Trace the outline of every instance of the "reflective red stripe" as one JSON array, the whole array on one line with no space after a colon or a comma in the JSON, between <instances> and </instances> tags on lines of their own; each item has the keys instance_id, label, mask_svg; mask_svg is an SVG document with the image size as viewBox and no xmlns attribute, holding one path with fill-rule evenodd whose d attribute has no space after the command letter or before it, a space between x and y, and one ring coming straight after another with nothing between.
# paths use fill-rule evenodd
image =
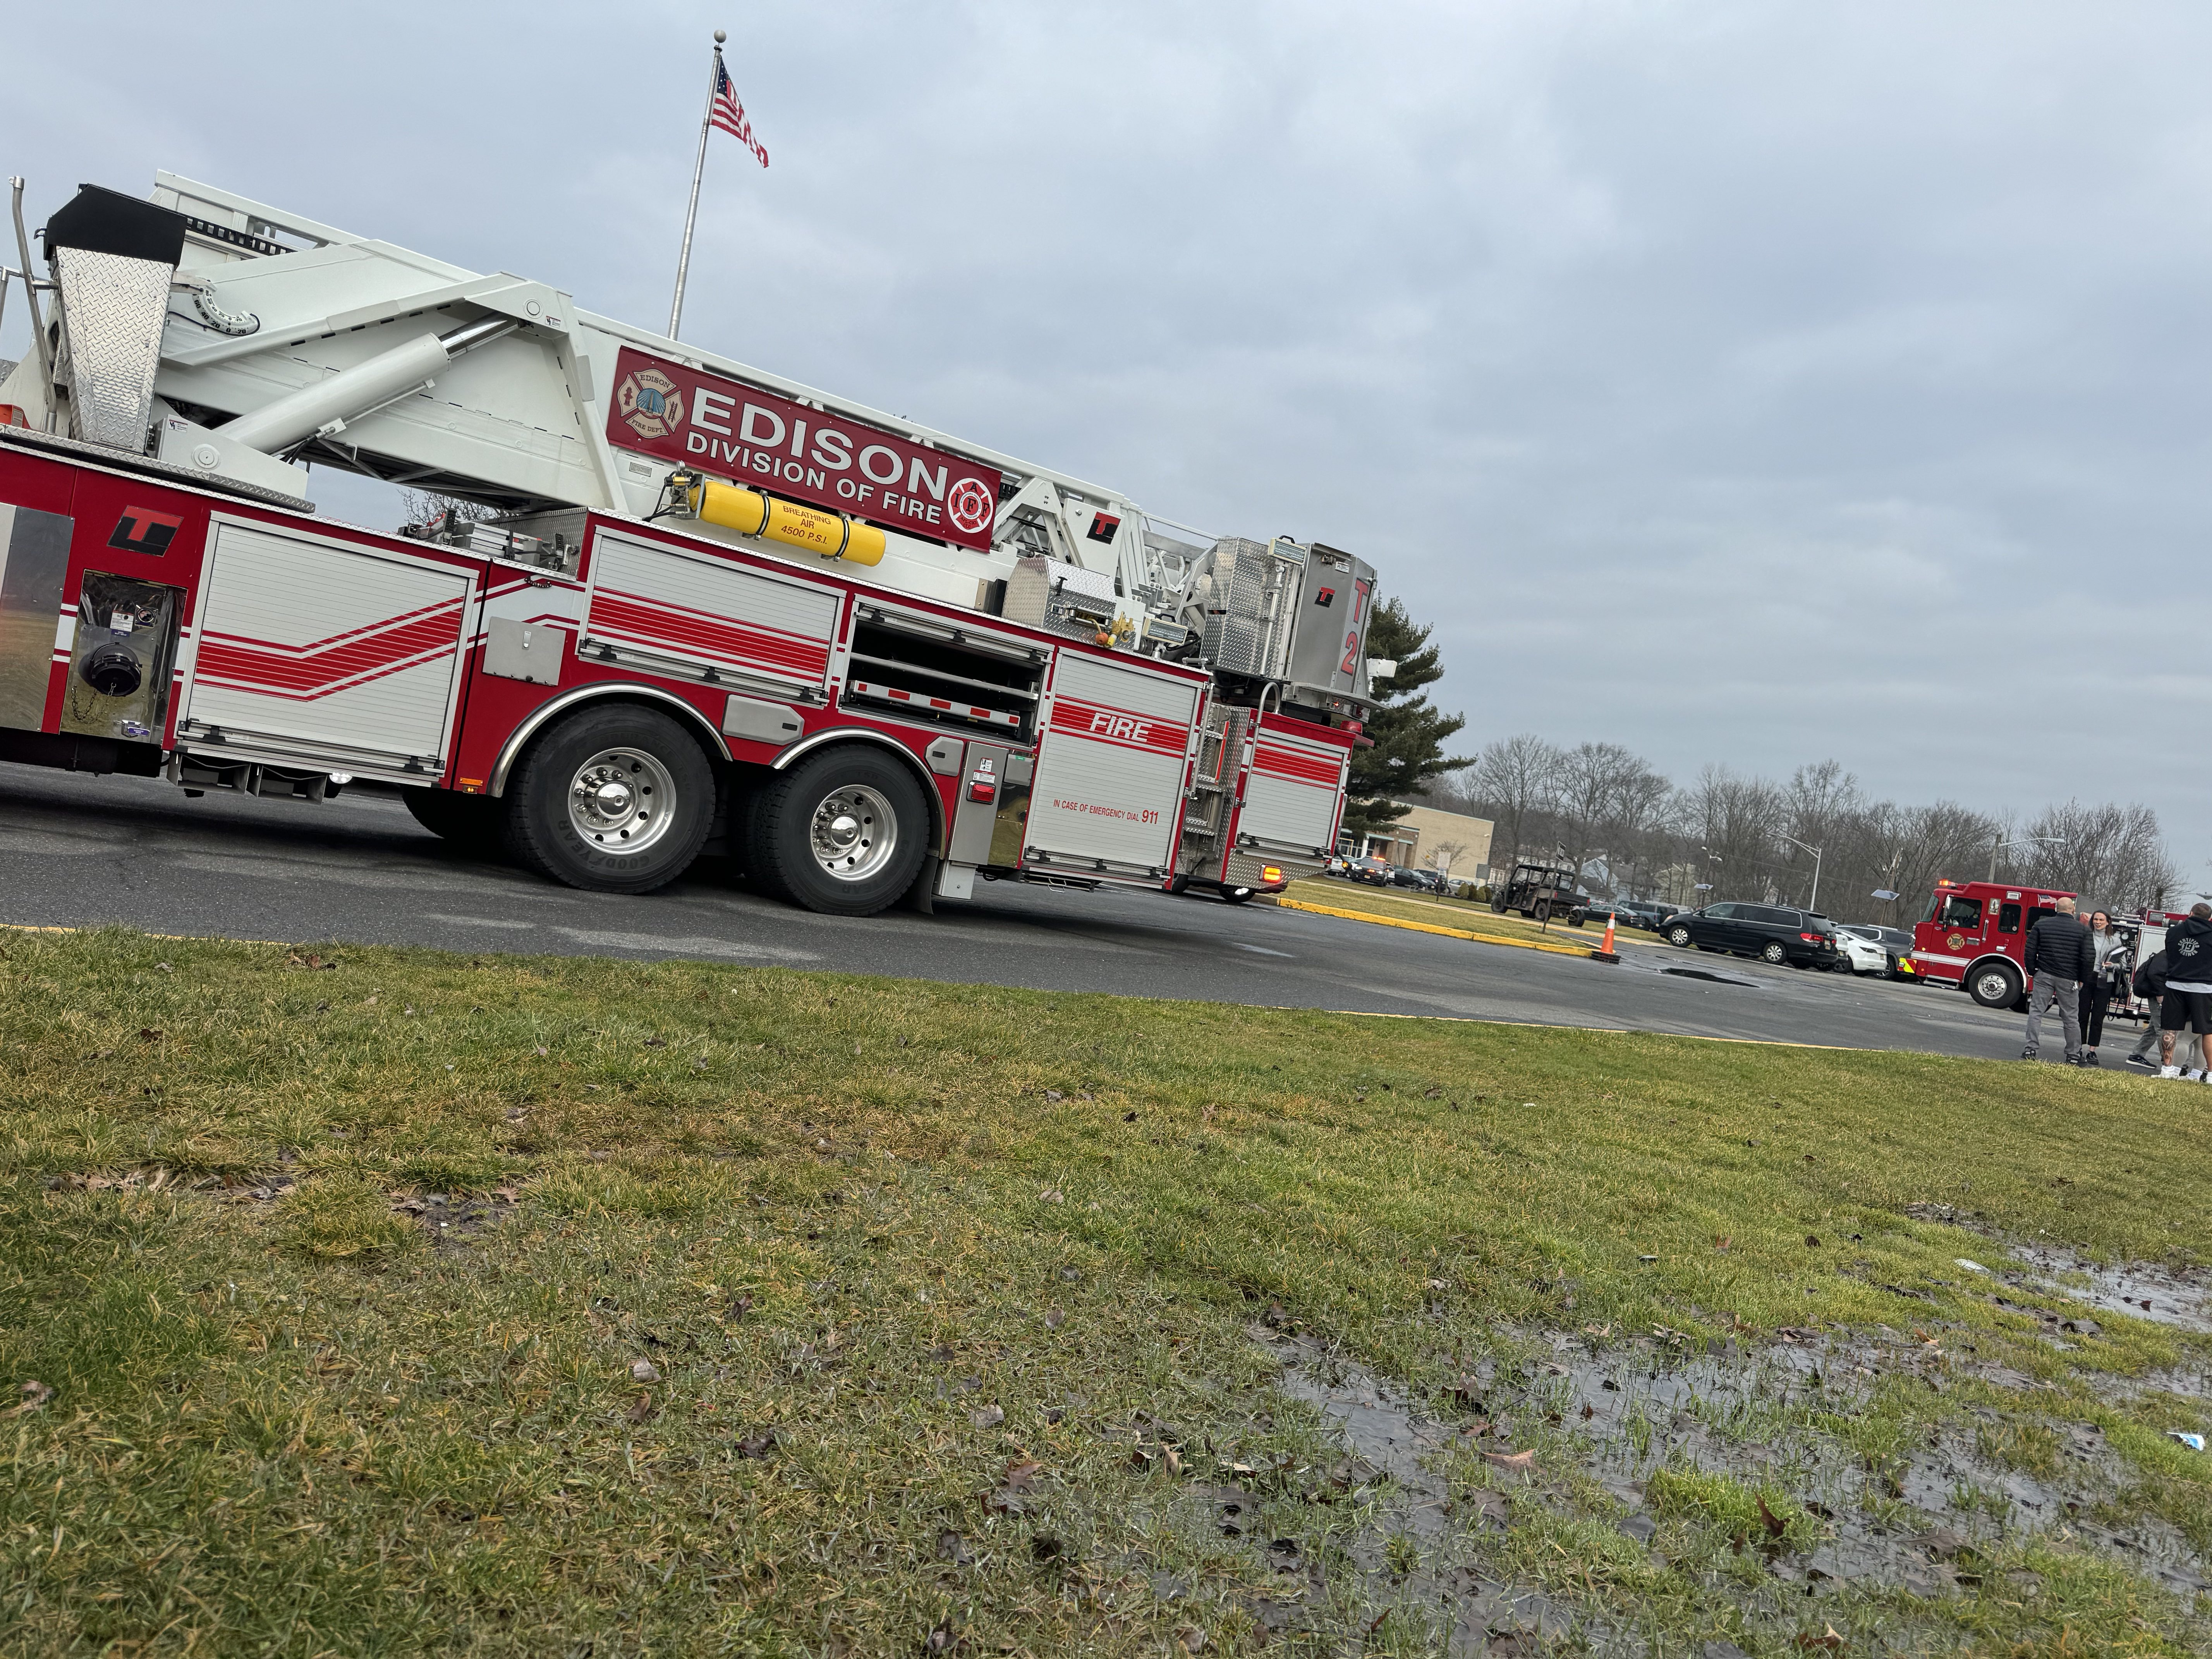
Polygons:
<instances>
[{"instance_id":1,"label":"reflective red stripe","mask_svg":"<svg viewBox=\"0 0 2212 1659\"><path fill-rule=\"evenodd\" d=\"M1189 728L1180 720L1146 716L1063 696L1054 701L1050 729L1122 746L1181 756L1188 747Z\"/></svg>"},{"instance_id":2,"label":"reflective red stripe","mask_svg":"<svg viewBox=\"0 0 2212 1659\"><path fill-rule=\"evenodd\" d=\"M825 642L759 626L740 623L602 588L592 596L589 626L594 634L603 631L621 635L649 648L681 646L732 665L753 665L805 681L817 681L826 674L829 650Z\"/></svg>"},{"instance_id":3,"label":"reflective red stripe","mask_svg":"<svg viewBox=\"0 0 2212 1659\"><path fill-rule=\"evenodd\" d=\"M1340 775L1340 763L1336 757L1316 756L1305 751L1281 747L1271 748L1262 744L1255 750L1255 767L1262 773L1291 778L1301 781L1335 787Z\"/></svg>"}]
</instances>

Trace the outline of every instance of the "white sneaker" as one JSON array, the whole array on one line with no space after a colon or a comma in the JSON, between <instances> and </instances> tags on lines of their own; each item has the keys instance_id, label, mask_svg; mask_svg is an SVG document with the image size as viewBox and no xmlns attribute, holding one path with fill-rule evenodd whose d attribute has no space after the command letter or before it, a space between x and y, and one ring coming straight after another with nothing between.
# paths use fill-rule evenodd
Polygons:
<instances>
[{"instance_id":1,"label":"white sneaker","mask_svg":"<svg viewBox=\"0 0 2212 1659\"><path fill-rule=\"evenodd\" d=\"M2193 1083L2205 1082L2206 1073L2201 1070L2193 1069L2183 1073L2184 1079Z\"/></svg>"},{"instance_id":2,"label":"white sneaker","mask_svg":"<svg viewBox=\"0 0 2212 1659\"><path fill-rule=\"evenodd\" d=\"M2179 1067L2172 1065L2166 1065L2160 1067L2159 1074L2161 1078L2171 1079L2179 1079L2182 1074Z\"/></svg>"}]
</instances>

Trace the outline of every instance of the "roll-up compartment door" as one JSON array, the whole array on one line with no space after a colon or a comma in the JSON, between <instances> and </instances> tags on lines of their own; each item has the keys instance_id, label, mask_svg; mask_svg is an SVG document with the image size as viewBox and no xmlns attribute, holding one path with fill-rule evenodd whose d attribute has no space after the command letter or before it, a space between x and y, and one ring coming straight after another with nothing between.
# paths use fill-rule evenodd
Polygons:
<instances>
[{"instance_id":1,"label":"roll-up compartment door","mask_svg":"<svg viewBox=\"0 0 2212 1659\"><path fill-rule=\"evenodd\" d=\"M1101 873L1164 874L1172 857L1202 686L1192 682L1064 650L1057 654L1030 804L1024 861L1048 869L1066 865Z\"/></svg>"},{"instance_id":2,"label":"roll-up compartment door","mask_svg":"<svg viewBox=\"0 0 2212 1659\"><path fill-rule=\"evenodd\" d=\"M1239 839L1249 836L1263 844L1310 853L1333 844L1342 795L1348 750L1340 744L1302 735L1299 723L1275 716L1263 718L1257 731L1238 828Z\"/></svg>"},{"instance_id":3,"label":"roll-up compartment door","mask_svg":"<svg viewBox=\"0 0 2212 1659\"><path fill-rule=\"evenodd\" d=\"M753 569L703 548L696 551L601 530L592 542L587 608L578 653L591 660L629 664L676 675L763 690L782 697L823 695L842 592L784 574Z\"/></svg>"},{"instance_id":4,"label":"roll-up compartment door","mask_svg":"<svg viewBox=\"0 0 2212 1659\"><path fill-rule=\"evenodd\" d=\"M442 770L458 697L459 656L474 569L408 553L225 520L217 515L190 644L190 665L178 739L193 749L222 748L334 769L434 776Z\"/></svg>"}]
</instances>

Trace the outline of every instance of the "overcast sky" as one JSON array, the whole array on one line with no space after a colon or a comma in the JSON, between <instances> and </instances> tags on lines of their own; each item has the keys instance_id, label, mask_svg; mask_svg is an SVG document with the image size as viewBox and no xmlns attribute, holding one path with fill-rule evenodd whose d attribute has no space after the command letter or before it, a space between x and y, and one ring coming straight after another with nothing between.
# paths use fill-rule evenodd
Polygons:
<instances>
[{"instance_id":1,"label":"overcast sky","mask_svg":"<svg viewBox=\"0 0 2212 1659\"><path fill-rule=\"evenodd\" d=\"M1475 0L1451 6L608 4L143 7L79 3L10 17L7 169L29 174L34 224L83 179L143 192L161 166L469 266L541 278L606 315L664 324L714 27L729 27L731 70L773 167L714 138L684 331L694 342L1125 491L1151 510L1220 533L1317 538L1364 554L1444 645L1441 705L1467 714L1466 750L1519 730L1629 743L1680 781L1709 759L1775 773L1832 755L1880 794L2027 808L2072 793L2152 803L2186 872L2212 854L2212 646L2174 638L2202 625L2212 276L2212 12L2200 5ZM0 353L21 353L18 299Z\"/></svg>"}]
</instances>

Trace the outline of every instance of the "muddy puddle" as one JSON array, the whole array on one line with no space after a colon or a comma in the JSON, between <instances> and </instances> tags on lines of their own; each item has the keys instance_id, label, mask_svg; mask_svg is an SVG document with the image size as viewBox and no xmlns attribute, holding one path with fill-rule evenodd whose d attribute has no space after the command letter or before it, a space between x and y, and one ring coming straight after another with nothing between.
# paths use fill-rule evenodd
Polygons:
<instances>
[{"instance_id":1,"label":"muddy puddle","mask_svg":"<svg viewBox=\"0 0 2212 1659\"><path fill-rule=\"evenodd\" d=\"M2005 1451L2021 1423L2002 1411L1974 1409L1906 1446L1856 1443L1851 1430L1885 1382L1944 1390L1972 1376L2012 1389L2033 1386L2027 1376L1948 1356L1924 1335L1884 1329L1845 1338L1800 1331L1753 1349L1730 1343L1700 1354L1663 1338L1618 1342L1585 1334L1522 1339L1518 1354L1479 1366L1432 1414L1403 1389L1305 1338L1255 1325L1249 1334L1280 1364L1280 1391L1322 1413L1349 1454L1337 1477L1352 1502L1313 1536L1254 1537L1280 1589L1253 1608L1269 1630L1354 1651L1379 1617L1413 1642L1447 1655L1548 1651L1563 1643L1592 1653L1648 1654L1662 1634L1624 1604L1597 1607L1590 1596L1555 1597L1503 1568L1508 1532L1541 1511L1609 1524L1663 1567L1662 1528L1676 1521L1728 1522L1699 1503L1696 1476L1720 1475L1772 1499L1774 1525L1744 1525L1720 1571L1702 1570L1755 1627L1787 1633L1822 1607L1841 1620L1860 1592L1902 1591L1932 1602L1978 1592L1993 1574L2002 1594L2033 1599L2042 1588L2035 1573L2001 1572L1992 1561L2031 1536L2105 1553L2185 1598L2207 1589L2206 1562L2172 1526L2136 1514L2116 1529L2098 1522L2131 1479L2094 1424L2058 1425L2055 1473L2026 1474ZM2100 1271L2053 1254L2022 1271L2090 1275L2069 1290L2079 1301L2107 1295L2142 1316L2203 1319L2202 1291L2136 1273ZM1210 1524L1262 1523L1263 1504L1234 1484L1205 1492ZM1881 1626L1893 1641L1931 1616L1892 1597Z\"/></svg>"},{"instance_id":2,"label":"muddy puddle","mask_svg":"<svg viewBox=\"0 0 2212 1659\"><path fill-rule=\"evenodd\" d=\"M2198 1332L2212 1332L2212 1273L2179 1272L2154 1264L2136 1262L2106 1267L2063 1248L2026 1245L2014 1249L2010 1256L2030 1269L2027 1281L2043 1290L2098 1309ZM2024 1282L2018 1272L2004 1271L1999 1276L2008 1284Z\"/></svg>"},{"instance_id":3,"label":"muddy puddle","mask_svg":"<svg viewBox=\"0 0 2212 1659\"><path fill-rule=\"evenodd\" d=\"M1283 1365L1279 1385L1285 1395L1315 1407L1337 1430L1350 1456L1324 1475L1340 1489L1344 1522L1331 1525L1320 1546L1290 1535L1267 1540L1265 1548L1281 1589L1255 1603L1252 1612L1269 1632L1360 1644L1387 1622L1394 1637L1448 1656L1544 1652L1569 1634L1603 1649L1607 1632L1590 1617L1500 1573L1484 1542L1508 1526L1509 1505L1498 1493L1474 1490L1449 1478L1448 1454L1462 1437L1462 1426L1425 1415L1403 1389L1334 1355L1310 1338L1286 1336L1255 1325L1249 1333ZM1233 1488L1209 1493L1217 1515L1246 1495Z\"/></svg>"}]
</instances>

